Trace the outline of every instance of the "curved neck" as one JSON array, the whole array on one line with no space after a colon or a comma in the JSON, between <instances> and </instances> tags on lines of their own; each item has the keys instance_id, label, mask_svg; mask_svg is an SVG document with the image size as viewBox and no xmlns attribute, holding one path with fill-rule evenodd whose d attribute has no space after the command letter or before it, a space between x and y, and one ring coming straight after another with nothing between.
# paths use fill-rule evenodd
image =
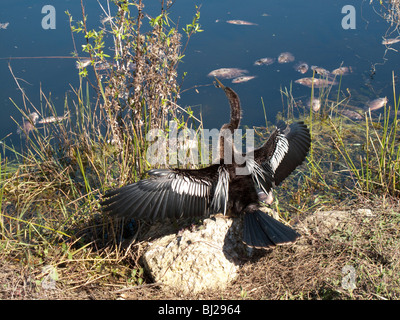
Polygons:
<instances>
[{"instance_id":1,"label":"curved neck","mask_svg":"<svg viewBox=\"0 0 400 320\"><path fill-rule=\"evenodd\" d=\"M224 91L229 101L230 107L230 123L225 124L221 127L220 138L219 145L220 143L220 159L225 159L225 150L230 152L233 157L234 149L233 138L234 130L238 128L240 123L241 115L241 110L240 101L238 95L232 89L228 87L224 87Z\"/></svg>"},{"instance_id":2,"label":"curved neck","mask_svg":"<svg viewBox=\"0 0 400 320\"><path fill-rule=\"evenodd\" d=\"M240 101L238 96L235 91L228 87L225 87L224 90L227 97L229 101L230 107L230 119L229 128L232 132L233 134L233 130L238 128L239 126L240 121L241 117L241 110Z\"/></svg>"}]
</instances>

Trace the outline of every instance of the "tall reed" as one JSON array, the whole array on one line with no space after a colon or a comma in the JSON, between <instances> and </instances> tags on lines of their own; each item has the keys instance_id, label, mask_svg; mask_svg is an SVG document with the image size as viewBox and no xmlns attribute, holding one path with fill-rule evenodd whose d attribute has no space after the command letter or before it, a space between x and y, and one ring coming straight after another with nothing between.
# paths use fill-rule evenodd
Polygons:
<instances>
[{"instance_id":1,"label":"tall reed","mask_svg":"<svg viewBox=\"0 0 400 320\"><path fill-rule=\"evenodd\" d=\"M390 103L384 105L383 113L377 119L369 109L364 114L364 123L359 133L364 139L362 152L355 154L347 145L337 127L331 122L332 127L339 142L336 146L346 163L349 169L351 174L354 178L359 192L368 194L373 192L377 192L394 196L400 196L400 148L398 127L399 123L398 114L400 97L396 97L395 78L393 72L393 108Z\"/></svg>"}]
</instances>

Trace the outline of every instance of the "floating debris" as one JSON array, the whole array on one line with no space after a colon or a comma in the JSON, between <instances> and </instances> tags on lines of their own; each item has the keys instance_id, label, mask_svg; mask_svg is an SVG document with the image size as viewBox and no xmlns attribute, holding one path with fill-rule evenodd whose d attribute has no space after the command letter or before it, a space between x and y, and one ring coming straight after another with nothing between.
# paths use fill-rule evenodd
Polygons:
<instances>
[{"instance_id":1,"label":"floating debris","mask_svg":"<svg viewBox=\"0 0 400 320\"><path fill-rule=\"evenodd\" d=\"M326 77L330 75L330 72L327 70L321 67L315 66L311 66L311 69L316 73L318 74Z\"/></svg>"},{"instance_id":2,"label":"floating debris","mask_svg":"<svg viewBox=\"0 0 400 320\"><path fill-rule=\"evenodd\" d=\"M247 70L236 68L221 68L212 71L207 75L210 77L215 77L223 79L231 79L236 78L242 76L248 72Z\"/></svg>"},{"instance_id":3,"label":"floating debris","mask_svg":"<svg viewBox=\"0 0 400 320\"><path fill-rule=\"evenodd\" d=\"M76 68L78 69L82 69L86 67L90 64L91 64L92 59L91 61L91 59L83 58L77 61L76 62Z\"/></svg>"},{"instance_id":4,"label":"floating debris","mask_svg":"<svg viewBox=\"0 0 400 320\"><path fill-rule=\"evenodd\" d=\"M309 69L309 67L307 63L303 62L299 62L299 63L294 66L294 67L296 71L302 73L300 74L305 74Z\"/></svg>"},{"instance_id":5,"label":"floating debris","mask_svg":"<svg viewBox=\"0 0 400 320\"><path fill-rule=\"evenodd\" d=\"M287 63L292 62L296 59L295 58L290 52L284 52L280 54L278 58L278 62L281 63Z\"/></svg>"},{"instance_id":6,"label":"floating debris","mask_svg":"<svg viewBox=\"0 0 400 320\"><path fill-rule=\"evenodd\" d=\"M34 112L28 115L27 118L23 118L22 124L17 130L17 134L22 134L27 137L28 136L30 131L34 130L37 124L47 124L55 122L59 122L66 119L68 117L68 113L63 116L57 116L59 117L53 116L43 118L39 120L40 117L38 113Z\"/></svg>"},{"instance_id":7,"label":"floating debris","mask_svg":"<svg viewBox=\"0 0 400 320\"><path fill-rule=\"evenodd\" d=\"M295 81L295 83L297 83L311 88L313 85L315 89L316 88L326 87L330 85L336 85L337 83L336 81L332 80L324 79L320 79L308 77L309 78L302 78Z\"/></svg>"},{"instance_id":8,"label":"floating debris","mask_svg":"<svg viewBox=\"0 0 400 320\"><path fill-rule=\"evenodd\" d=\"M258 24L242 20L230 20L226 21L227 23L237 25L256 25Z\"/></svg>"},{"instance_id":9,"label":"floating debris","mask_svg":"<svg viewBox=\"0 0 400 320\"><path fill-rule=\"evenodd\" d=\"M314 112L318 112L319 111L321 106L321 102L319 98L315 98L315 96L312 100L310 99L307 100L306 105L310 110L311 108Z\"/></svg>"},{"instance_id":10,"label":"floating debris","mask_svg":"<svg viewBox=\"0 0 400 320\"><path fill-rule=\"evenodd\" d=\"M345 110L338 111L341 115L345 116L352 120L362 120L363 118L363 116L357 112L355 111L345 109Z\"/></svg>"},{"instance_id":11,"label":"floating debris","mask_svg":"<svg viewBox=\"0 0 400 320\"><path fill-rule=\"evenodd\" d=\"M385 98L378 98L367 103L367 106L370 111L372 111L377 110L381 108L385 105L386 105L388 101L387 97L383 97Z\"/></svg>"},{"instance_id":12,"label":"floating debris","mask_svg":"<svg viewBox=\"0 0 400 320\"><path fill-rule=\"evenodd\" d=\"M249 81L257 77L255 76L241 76L239 77L238 77L232 80L232 83L241 83Z\"/></svg>"},{"instance_id":13,"label":"floating debris","mask_svg":"<svg viewBox=\"0 0 400 320\"><path fill-rule=\"evenodd\" d=\"M350 66L348 67L340 67L332 71L331 74L336 75L346 75L352 72L352 68Z\"/></svg>"},{"instance_id":14,"label":"floating debris","mask_svg":"<svg viewBox=\"0 0 400 320\"><path fill-rule=\"evenodd\" d=\"M383 45L390 45L395 43L400 42L400 38L392 38L388 39L384 39L382 42Z\"/></svg>"},{"instance_id":15,"label":"floating debris","mask_svg":"<svg viewBox=\"0 0 400 320\"><path fill-rule=\"evenodd\" d=\"M106 61L104 62L99 62L95 64L94 69L97 71L107 70L111 68L111 65Z\"/></svg>"},{"instance_id":16,"label":"floating debris","mask_svg":"<svg viewBox=\"0 0 400 320\"><path fill-rule=\"evenodd\" d=\"M267 65L267 66L272 64L274 63L276 59L275 58L265 57L266 58L262 58L255 61L254 64L255 65L259 66L260 65Z\"/></svg>"},{"instance_id":17,"label":"floating debris","mask_svg":"<svg viewBox=\"0 0 400 320\"><path fill-rule=\"evenodd\" d=\"M44 118L38 121L37 122L37 123L42 124L47 124L55 122L59 122L66 119L67 117L67 115L63 115L65 116L60 116L56 117L52 116Z\"/></svg>"},{"instance_id":18,"label":"floating debris","mask_svg":"<svg viewBox=\"0 0 400 320\"><path fill-rule=\"evenodd\" d=\"M98 61L94 63L94 69L97 71L101 71L111 69L111 67L117 68L117 64L116 62L112 63L112 64L107 61ZM92 61L91 59L87 58L82 58L78 61L76 61L76 68L78 69L82 69L90 65ZM126 68L127 69L132 71L136 69L136 64L129 61Z\"/></svg>"},{"instance_id":19,"label":"floating debris","mask_svg":"<svg viewBox=\"0 0 400 320\"><path fill-rule=\"evenodd\" d=\"M0 29L7 29L7 28L9 24L9 22L4 22L6 23L0 23Z\"/></svg>"},{"instance_id":20,"label":"floating debris","mask_svg":"<svg viewBox=\"0 0 400 320\"><path fill-rule=\"evenodd\" d=\"M34 112L28 115L27 118L23 118L22 123L22 125L17 129L17 133L25 135L26 137L28 136L30 131L34 130L36 124L39 117L38 113Z\"/></svg>"}]
</instances>

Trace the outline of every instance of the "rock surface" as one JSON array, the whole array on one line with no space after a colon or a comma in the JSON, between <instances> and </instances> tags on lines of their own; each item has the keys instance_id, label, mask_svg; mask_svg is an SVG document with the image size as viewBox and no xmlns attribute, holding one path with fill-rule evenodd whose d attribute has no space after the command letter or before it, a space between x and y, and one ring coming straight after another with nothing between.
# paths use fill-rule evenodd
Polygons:
<instances>
[{"instance_id":1,"label":"rock surface","mask_svg":"<svg viewBox=\"0 0 400 320\"><path fill-rule=\"evenodd\" d=\"M157 239L151 243L148 249L142 258L146 270L150 273L154 280L184 293L197 293L205 290L224 289L233 280L237 277L239 267L237 263L238 253L248 248L242 242L242 223L240 219L233 220L220 215L215 216L204 220L203 224L194 230L185 230L177 235L173 234Z\"/></svg>"},{"instance_id":2,"label":"rock surface","mask_svg":"<svg viewBox=\"0 0 400 320\"><path fill-rule=\"evenodd\" d=\"M328 211L318 210L312 214L307 217L299 224L298 229L300 229L300 233L306 234L305 233L309 234L311 232L310 228L315 233L323 234L331 232L336 229L344 225L353 218L354 215L362 216L367 217L371 217L375 215L370 209L366 209L360 208L361 209L349 210L326 210Z\"/></svg>"}]
</instances>

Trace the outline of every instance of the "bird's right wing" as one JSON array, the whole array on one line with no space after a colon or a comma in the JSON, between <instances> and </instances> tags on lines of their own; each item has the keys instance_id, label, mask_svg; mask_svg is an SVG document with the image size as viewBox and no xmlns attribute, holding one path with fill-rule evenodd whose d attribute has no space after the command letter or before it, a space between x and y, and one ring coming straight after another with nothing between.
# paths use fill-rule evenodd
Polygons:
<instances>
[{"instance_id":1,"label":"bird's right wing","mask_svg":"<svg viewBox=\"0 0 400 320\"><path fill-rule=\"evenodd\" d=\"M246 164L256 183L256 185L266 193L279 184L304 161L309 150L311 141L309 130L303 122L298 122L287 125L282 121L278 123L277 128L271 135L264 145L253 151L254 158Z\"/></svg>"},{"instance_id":2,"label":"bird's right wing","mask_svg":"<svg viewBox=\"0 0 400 320\"><path fill-rule=\"evenodd\" d=\"M164 169L157 169L148 171L150 178L142 180L115 190L109 192L104 196L101 204L104 211L108 212L117 217L124 217L129 218L142 219L150 221L161 220L168 218L173 219L177 219L183 216L190 217L204 216L211 213L211 203L218 180L218 165L213 165L204 169L194 170L176 169L172 170Z\"/></svg>"},{"instance_id":3,"label":"bird's right wing","mask_svg":"<svg viewBox=\"0 0 400 320\"><path fill-rule=\"evenodd\" d=\"M310 132L306 125L302 122L296 122L289 125L288 126L281 121L277 126L280 131L282 136L286 139L287 149L277 161L274 168L274 182L276 186L280 184L287 177L300 165L302 164L306 157L310 148L311 142ZM272 159L268 162L264 162L262 166L271 165Z\"/></svg>"}]
</instances>

